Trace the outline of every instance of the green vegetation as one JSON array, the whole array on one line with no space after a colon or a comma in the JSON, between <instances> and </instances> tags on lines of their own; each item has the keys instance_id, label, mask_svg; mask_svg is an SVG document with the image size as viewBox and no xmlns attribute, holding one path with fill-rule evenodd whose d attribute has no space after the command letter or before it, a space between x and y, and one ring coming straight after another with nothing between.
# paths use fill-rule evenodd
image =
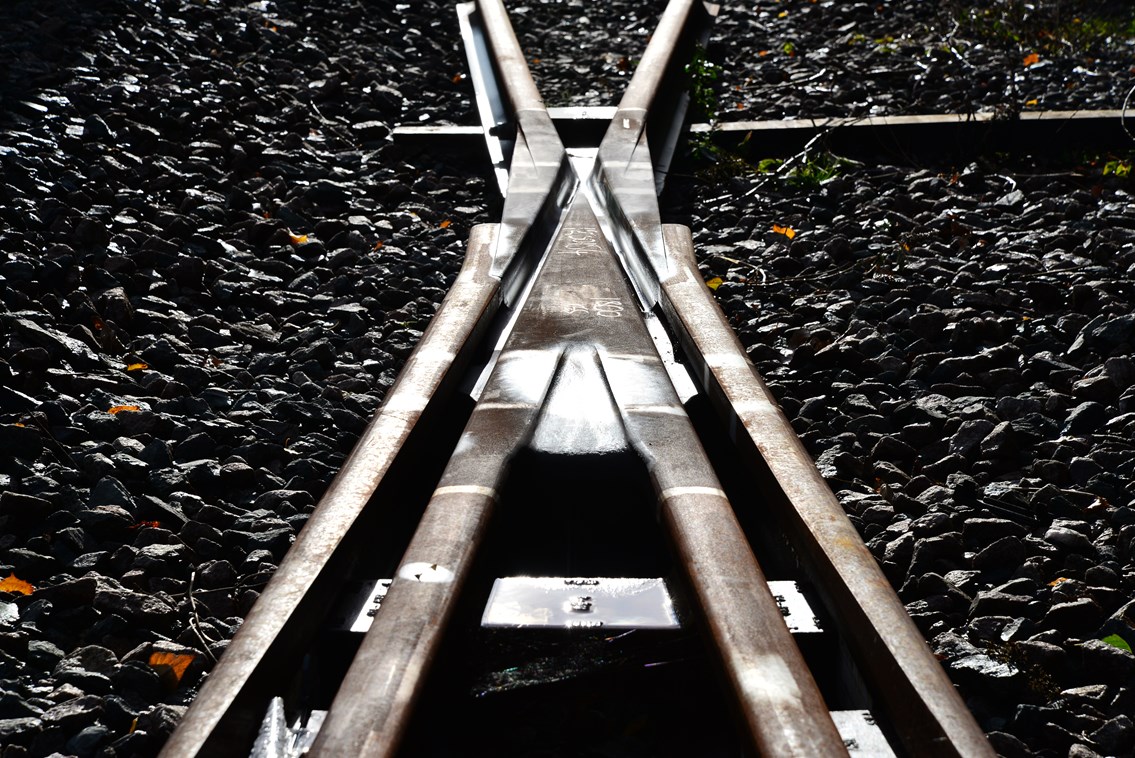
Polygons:
<instances>
[{"instance_id":1,"label":"green vegetation","mask_svg":"<svg viewBox=\"0 0 1135 758\"><path fill-rule=\"evenodd\" d=\"M1009 44L1024 50L1067 54L1069 50L1082 53L1118 46L1135 36L1135 5L1117 0L1001 0L985 4L973 4L959 0L949 0L947 5L963 36L1001 45Z\"/></svg>"},{"instance_id":2,"label":"green vegetation","mask_svg":"<svg viewBox=\"0 0 1135 758\"><path fill-rule=\"evenodd\" d=\"M694 105L704 116L708 121L715 121L717 117L718 102L713 83L718 79L719 72L717 66L707 58L703 47L697 46L690 62L686 65L684 70L688 78L688 90Z\"/></svg>"},{"instance_id":3,"label":"green vegetation","mask_svg":"<svg viewBox=\"0 0 1135 758\"><path fill-rule=\"evenodd\" d=\"M1132 168L1132 161L1123 159L1114 159L1106 162L1103 167L1102 172L1103 176L1113 175L1119 178L1126 178L1130 176Z\"/></svg>"},{"instance_id":4,"label":"green vegetation","mask_svg":"<svg viewBox=\"0 0 1135 758\"><path fill-rule=\"evenodd\" d=\"M1102 641L1108 644L1125 651L1132 652L1132 648L1131 647L1124 638L1117 634L1113 634L1103 638Z\"/></svg>"},{"instance_id":5,"label":"green vegetation","mask_svg":"<svg viewBox=\"0 0 1135 758\"><path fill-rule=\"evenodd\" d=\"M840 157L826 150L818 151L805 151L802 155L786 160L767 158L756 162L755 172L759 174L777 174L784 178L791 186L808 189L818 188L822 183L839 175L844 168L852 164L849 160Z\"/></svg>"},{"instance_id":6,"label":"green vegetation","mask_svg":"<svg viewBox=\"0 0 1135 758\"><path fill-rule=\"evenodd\" d=\"M762 182L781 181L791 188L809 190L818 188L821 184L841 174L848 166L856 165L854 161L838 156L821 147L817 148L814 140L798 153L787 158L756 158L751 155L750 134L746 135L734 149L724 147L714 142L714 132L706 132L698 135L689 142L692 157L711 164L697 171L699 178L709 182L744 176L762 177Z\"/></svg>"}]
</instances>

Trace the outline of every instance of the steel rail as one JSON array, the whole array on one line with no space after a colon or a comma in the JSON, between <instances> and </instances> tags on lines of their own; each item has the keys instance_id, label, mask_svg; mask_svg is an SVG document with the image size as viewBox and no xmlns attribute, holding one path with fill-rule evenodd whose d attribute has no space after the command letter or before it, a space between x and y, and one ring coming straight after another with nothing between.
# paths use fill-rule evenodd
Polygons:
<instances>
[{"instance_id":1,"label":"steel rail","mask_svg":"<svg viewBox=\"0 0 1135 758\"><path fill-rule=\"evenodd\" d=\"M773 397L745 355L742 346L696 273L692 239L688 227L666 225L663 229L669 255L681 262L676 273L662 280L663 307L687 358L698 373L715 409L755 474L763 473L764 490L774 494L769 503L778 507L791 529L794 546L833 615L847 624L847 641L880 702L891 715L894 727L911 755L993 756L992 748L841 507Z\"/></svg>"},{"instance_id":2,"label":"steel rail","mask_svg":"<svg viewBox=\"0 0 1135 758\"><path fill-rule=\"evenodd\" d=\"M233 753L234 746L251 744L268 698L286 689L286 683L296 670L295 650L327 613L344 567L342 547L385 477L389 474L402 450L423 424L423 415L436 410L465 374L479 340L500 305L500 280L490 275L495 225L474 227L463 267L454 285L372 421L297 538L162 751L163 756L213 756Z\"/></svg>"},{"instance_id":3,"label":"steel rail","mask_svg":"<svg viewBox=\"0 0 1135 758\"><path fill-rule=\"evenodd\" d=\"M987 756L993 752L749 361L699 278L689 229L660 224L657 195L676 136L673 79L704 25L706 6L694 0L671 0L597 151L594 166L577 174L536 89L501 0L478 0L474 14L514 130L502 224L474 228L462 273L374 419L162 753L167 756L231 754L255 726L256 702L283 691L297 664L286 659L328 612L336 570L349 568L375 512L393 507L381 496L407 445L424 438L470 374L483 373L461 435L407 542L390 588L336 694L310 755L392 756L402 747L452 621L522 450L559 462L604 459L645 471L649 493L756 752L763 755L845 755L847 750L812 673L793 640L736 514L689 416L648 323L659 314L747 465L766 487L765 499L787 527L796 558L804 565L904 749L915 755ZM492 339L503 346L480 368Z\"/></svg>"},{"instance_id":4,"label":"steel rail","mask_svg":"<svg viewBox=\"0 0 1135 758\"><path fill-rule=\"evenodd\" d=\"M500 361L424 514L379 612L342 684L311 752L315 755L392 756L401 743L505 481L509 463L521 446L571 456L634 448L646 462L665 523L715 639L759 751L766 754L839 755L846 750L808 668L789 633L743 533L672 386L650 334L635 313L634 298L586 200L581 194L564 212L564 220ZM505 51L499 71L518 103L517 119L549 124L499 0L478 3L493 47ZM653 100L693 3L671 2L629 87L633 102ZM644 152L646 176L623 176L624 190L634 181L654 200L654 167ZM624 133L616 128L610 140L621 140ZM565 298L578 307L564 311ZM610 315L593 311L598 302ZM636 108L640 124L646 108Z\"/></svg>"}]
</instances>

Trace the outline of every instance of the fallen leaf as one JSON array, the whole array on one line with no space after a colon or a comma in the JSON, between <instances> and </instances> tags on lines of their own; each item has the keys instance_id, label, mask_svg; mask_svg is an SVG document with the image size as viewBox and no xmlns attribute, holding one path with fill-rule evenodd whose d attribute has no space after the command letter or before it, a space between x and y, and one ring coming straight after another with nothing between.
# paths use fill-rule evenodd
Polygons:
<instances>
[{"instance_id":1,"label":"fallen leaf","mask_svg":"<svg viewBox=\"0 0 1135 758\"><path fill-rule=\"evenodd\" d=\"M293 233L289 233L289 237L292 243L297 245L305 243L308 241L308 235L297 235Z\"/></svg>"},{"instance_id":2,"label":"fallen leaf","mask_svg":"<svg viewBox=\"0 0 1135 758\"><path fill-rule=\"evenodd\" d=\"M107 412L112 415L115 415L121 412L136 412L141 410L139 406L135 405L117 405L110 408Z\"/></svg>"},{"instance_id":3,"label":"fallen leaf","mask_svg":"<svg viewBox=\"0 0 1135 758\"><path fill-rule=\"evenodd\" d=\"M1132 653L1132 648L1131 647L1124 638L1117 634L1113 634L1101 639L1101 641L1120 649Z\"/></svg>"},{"instance_id":4,"label":"fallen leaf","mask_svg":"<svg viewBox=\"0 0 1135 758\"><path fill-rule=\"evenodd\" d=\"M159 528L161 525L159 521L153 520L148 521L140 521L127 527L128 529L133 530L144 528Z\"/></svg>"},{"instance_id":5,"label":"fallen leaf","mask_svg":"<svg viewBox=\"0 0 1135 758\"><path fill-rule=\"evenodd\" d=\"M446 219L439 222L439 227L443 229L447 228L452 225L452 220Z\"/></svg>"},{"instance_id":6,"label":"fallen leaf","mask_svg":"<svg viewBox=\"0 0 1135 758\"><path fill-rule=\"evenodd\" d=\"M1064 582L1069 581L1070 578L1061 576L1048 583L1049 586L1055 586Z\"/></svg>"},{"instance_id":7,"label":"fallen leaf","mask_svg":"<svg viewBox=\"0 0 1135 758\"><path fill-rule=\"evenodd\" d=\"M783 11L782 11L778 14L778 18L786 18L789 14L787 10Z\"/></svg>"},{"instance_id":8,"label":"fallen leaf","mask_svg":"<svg viewBox=\"0 0 1135 758\"><path fill-rule=\"evenodd\" d=\"M1040 58L1039 54L1035 53L1031 53L1023 58L1023 64L1026 68L1039 62Z\"/></svg>"},{"instance_id":9,"label":"fallen leaf","mask_svg":"<svg viewBox=\"0 0 1135 758\"><path fill-rule=\"evenodd\" d=\"M20 579L11 573L9 576L0 581L0 591L28 595L35 591L34 586L30 583Z\"/></svg>"},{"instance_id":10,"label":"fallen leaf","mask_svg":"<svg viewBox=\"0 0 1135 758\"><path fill-rule=\"evenodd\" d=\"M788 226L782 226L774 223L771 230L775 233L782 234L790 240L796 236L796 231L792 228Z\"/></svg>"},{"instance_id":11,"label":"fallen leaf","mask_svg":"<svg viewBox=\"0 0 1135 758\"><path fill-rule=\"evenodd\" d=\"M465 79L465 74L460 73L453 76L451 80L453 84L457 84L461 82L461 81Z\"/></svg>"},{"instance_id":12,"label":"fallen leaf","mask_svg":"<svg viewBox=\"0 0 1135 758\"><path fill-rule=\"evenodd\" d=\"M707 287L715 291L720 287L723 282L722 278L718 277L714 277L706 281Z\"/></svg>"},{"instance_id":13,"label":"fallen leaf","mask_svg":"<svg viewBox=\"0 0 1135 758\"><path fill-rule=\"evenodd\" d=\"M105 327L104 322L97 317L93 319L93 325L95 329L100 331Z\"/></svg>"},{"instance_id":14,"label":"fallen leaf","mask_svg":"<svg viewBox=\"0 0 1135 758\"><path fill-rule=\"evenodd\" d=\"M757 53L759 57L764 57L768 55L769 55L770 51L768 50L761 50Z\"/></svg>"},{"instance_id":15,"label":"fallen leaf","mask_svg":"<svg viewBox=\"0 0 1135 758\"><path fill-rule=\"evenodd\" d=\"M188 667L196 658L196 654L180 654L164 652L152 652L149 658L148 663L158 674L167 689L176 689Z\"/></svg>"},{"instance_id":16,"label":"fallen leaf","mask_svg":"<svg viewBox=\"0 0 1135 758\"><path fill-rule=\"evenodd\" d=\"M126 366L126 371L130 372L144 370L148 368L148 364L141 362L137 362L135 363L131 363Z\"/></svg>"},{"instance_id":17,"label":"fallen leaf","mask_svg":"<svg viewBox=\"0 0 1135 758\"><path fill-rule=\"evenodd\" d=\"M1038 105L1038 99L1031 99L1026 101L1025 105L1029 107L1034 107Z\"/></svg>"},{"instance_id":18,"label":"fallen leaf","mask_svg":"<svg viewBox=\"0 0 1135 758\"><path fill-rule=\"evenodd\" d=\"M384 246L382 241L380 240L373 245L372 251L376 251L380 249Z\"/></svg>"}]
</instances>

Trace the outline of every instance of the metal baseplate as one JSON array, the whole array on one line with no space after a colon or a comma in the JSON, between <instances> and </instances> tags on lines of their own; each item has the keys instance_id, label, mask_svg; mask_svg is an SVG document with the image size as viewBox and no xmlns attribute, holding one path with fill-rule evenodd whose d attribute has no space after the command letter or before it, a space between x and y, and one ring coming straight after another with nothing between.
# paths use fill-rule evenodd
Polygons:
<instances>
[{"instance_id":1,"label":"metal baseplate","mask_svg":"<svg viewBox=\"0 0 1135 758\"><path fill-rule=\"evenodd\" d=\"M482 617L481 626L497 628L570 628L600 627L618 629L678 629L680 622L664 578L590 577L504 577L495 580ZM369 629L391 584L392 579L380 579L358 584L346 593L346 602L337 614L335 627L341 631L364 633ZM792 634L819 634L824 630L799 584L792 580L770 580L768 586Z\"/></svg>"},{"instance_id":2,"label":"metal baseplate","mask_svg":"<svg viewBox=\"0 0 1135 758\"><path fill-rule=\"evenodd\" d=\"M680 624L664 581L657 578L608 578L508 577L496 579L481 621L482 627L513 628L596 628L621 629L678 629Z\"/></svg>"},{"instance_id":3,"label":"metal baseplate","mask_svg":"<svg viewBox=\"0 0 1135 758\"><path fill-rule=\"evenodd\" d=\"M832 719L851 758L894 758L895 755L887 739L868 710L831 711Z\"/></svg>"}]
</instances>

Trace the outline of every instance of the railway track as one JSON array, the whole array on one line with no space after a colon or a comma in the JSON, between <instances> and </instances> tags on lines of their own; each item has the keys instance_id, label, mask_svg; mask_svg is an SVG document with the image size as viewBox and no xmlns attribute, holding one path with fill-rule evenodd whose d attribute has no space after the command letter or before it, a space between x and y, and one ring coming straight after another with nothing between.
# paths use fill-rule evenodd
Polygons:
<instances>
[{"instance_id":1,"label":"railway track","mask_svg":"<svg viewBox=\"0 0 1135 758\"><path fill-rule=\"evenodd\" d=\"M984 737L741 349L698 275L689 229L660 223L657 200L684 117L682 67L707 30L715 8L687 0L671 1L599 145L566 150L532 80L501 2L484 0L460 9L489 152L506 198L501 223L473 229L461 275L379 411L162 753L168 756L233 754L320 755L448 754L498 748L509 754L565 739L578 746L610 738L582 715L641 701L608 732L623 735L650 726L652 752L683 752L670 729L674 719L697 717L700 754L835 755L992 755ZM553 709L566 715L543 724Z\"/></svg>"}]
</instances>

